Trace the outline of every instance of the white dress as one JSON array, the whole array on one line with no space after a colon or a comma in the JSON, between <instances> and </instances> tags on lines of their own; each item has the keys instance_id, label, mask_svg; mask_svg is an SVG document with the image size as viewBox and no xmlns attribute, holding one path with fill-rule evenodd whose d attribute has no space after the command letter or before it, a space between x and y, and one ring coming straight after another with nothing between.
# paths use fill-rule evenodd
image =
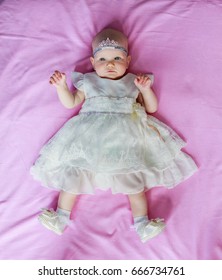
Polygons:
<instances>
[{"instance_id":1,"label":"white dress","mask_svg":"<svg viewBox=\"0 0 222 280\"><path fill-rule=\"evenodd\" d=\"M189 177L197 170L197 166L189 155L181 151L185 143L172 129L152 116L146 114L145 110L140 104L136 103L139 91L134 84L135 75L130 73L118 80L113 80L99 77L95 72L84 74L73 72L72 79L75 87L83 91L86 98L78 115L70 119L53 137L42 149L39 157L31 169L31 174L45 186L75 194L89 194L94 193L96 188L105 189L111 189L112 193L134 194L158 186L172 187Z\"/></svg>"}]
</instances>

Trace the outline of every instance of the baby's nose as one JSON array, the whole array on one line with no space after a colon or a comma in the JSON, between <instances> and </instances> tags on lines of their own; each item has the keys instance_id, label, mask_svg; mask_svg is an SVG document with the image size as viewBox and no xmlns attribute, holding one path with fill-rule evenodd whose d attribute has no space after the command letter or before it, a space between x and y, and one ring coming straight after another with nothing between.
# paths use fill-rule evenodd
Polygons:
<instances>
[{"instance_id":1,"label":"baby's nose","mask_svg":"<svg viewBox=\"0 0 222 280\"><path fill-rule=\"evenodd\" d=\"M111 60L107 62L107 66L114 66L114 60Z\"/></svg>"}]
</instances>

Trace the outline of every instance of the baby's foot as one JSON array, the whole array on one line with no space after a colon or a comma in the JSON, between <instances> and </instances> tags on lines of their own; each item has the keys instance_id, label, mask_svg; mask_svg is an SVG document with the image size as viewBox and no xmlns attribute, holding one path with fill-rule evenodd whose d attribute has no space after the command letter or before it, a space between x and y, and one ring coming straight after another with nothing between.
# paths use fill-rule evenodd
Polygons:
<instances>
[{"instance_id":1,"label":"baby's foot","mask_svg":"<svg viewBox=\"0 0 222 280\"><path fill-rule=\"evenodd\" d=\"M59 235L61 235L64 231L66 228L68 224L66 218L65 220L63 216L59 216L58 213L51 209L50 210L46 209L43 209L42 213L38 216L38 219L43 226Z\"/></svg>"},{"instance_id":2,"label":"baby's foot","mask_svg":"<svg viewBox=\"0 0 222 280\"><path fill-rule=\"evenodd\" d=\"M151 220L147 223L141 223L141 224L137 226L136 231L140 238L143 243L152 238L156 236L162 232L166 225L165 224L162 219L156 218L158 219Z\"/></svg>"}]
</instances>

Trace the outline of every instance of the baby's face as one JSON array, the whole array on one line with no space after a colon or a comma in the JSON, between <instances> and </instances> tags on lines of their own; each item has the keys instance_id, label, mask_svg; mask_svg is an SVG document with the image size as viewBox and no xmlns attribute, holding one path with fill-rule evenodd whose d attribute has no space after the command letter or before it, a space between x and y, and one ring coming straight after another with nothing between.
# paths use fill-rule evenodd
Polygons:
<instances>
[{"instance_id":1,"label":"baby's face","mask_svg":"<svg viewBox=\"0 0 222 280\"><path fill-rule=\"evenodd\" d=\"M116 79L121 78L125 73L127 68L128 68L130 61L130 56L127 56L123 51L115 49L105 49L96 53L95 57L93 59L91 56L91 62L98 76L103 77L101 78Z\"/></svg>"}]
</instances>

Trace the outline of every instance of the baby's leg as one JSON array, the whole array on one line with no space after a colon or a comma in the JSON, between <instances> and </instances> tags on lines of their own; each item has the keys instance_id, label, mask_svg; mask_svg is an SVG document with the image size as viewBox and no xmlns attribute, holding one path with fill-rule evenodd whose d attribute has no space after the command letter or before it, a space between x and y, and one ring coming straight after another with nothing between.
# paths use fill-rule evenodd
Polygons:
<instances>
[{"instance_id":1,"label":"baby's leg","mask_svg":"<svg viewBox=\"0 0 222 280\"><path fill-rule=\"evenodd\" d=\"M139 236L142 242L146 242L149 239L159 234L164 229L165 225L162 220L158 219L154 220L149 220L148 215L148 209L146 196L144 192L127 196L129 197L130 204L134 221L134 225L135 229Z\"/></svg>"},{"instance_id":2,"label":"baby's leg","mask_svg":"<svg viewBox=\"0 0 222 280\"><path fill-rule=\"evenodd\" d=\"M58 206L59 208L64 210L69 211L71 212L76 200L77 196L78 195L73 194L63 191L61 191L59 197L58 202Z\"/></svg>"},{"instance_id":3,"label":"baby's leg","mask_svg":"<svg viewBox=\"0 0 222 280\"><path fill-rule=\"evenodd\" d=\"M130 203L133 217L136 218L136 217L147 216L148 214L147 204L147 200L144 192L139 192L141 193L133 194L128 196L129 198Z\"/></svg>"},{"instance_id":4,"label":"baby's leg","mask_svg":"<svg viewBox=\"0 0 222 280\"><path fill-rule=\"evenodd\" d=\"M60 235L61 234L63 233L69 223L70 219L71 212L76 200L76 195L62 191L61 190L58 201L57 209L56 211L52 210L44 209L42 213L39 216L39 220L42 224L43 225L50 230L51 230Z\"/></svg>"}]
</instances>

